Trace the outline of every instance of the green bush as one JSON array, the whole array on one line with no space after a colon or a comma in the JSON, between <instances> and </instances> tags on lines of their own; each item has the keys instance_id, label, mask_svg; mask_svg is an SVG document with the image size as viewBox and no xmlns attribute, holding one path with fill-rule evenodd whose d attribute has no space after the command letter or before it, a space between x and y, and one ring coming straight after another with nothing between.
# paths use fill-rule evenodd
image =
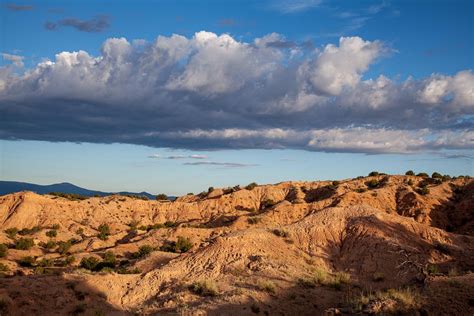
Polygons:
<instances>
[{"instance_id":1,"label":"green bush","mask_svg":"<svg viewBox=\"0 0 474 316\"><path fill-rule=\"evenodd\" d=\"M433 172L431 178L436 179L442 179L443 177L440 173L436 172Z\"/></svg>"},{"instance_id":2,"label":"green bush","mask_svg":"<svg viewBox=\"0 0 474 316\"><path fill-rule=\"evenodd\" d=\"M116 272L119 274L140 274L141 272L138 268L128 269L130 268L121 267L116 270Z\"/></svg>"},{"instance_id":3,"label":"green bush","mask_svg":"<svg viewBox=\"0 0 474 316\"><path fill-rule=\"evenodd\" d=\"M204 280L202 281L198 281L193 283L189 288L193 293L203 296L215 296L219 294L219 291L217 286L214 281L208 280Z\"/></svg>"},{"instance_id":4,"label":"green bush","mask_svg":"<svg viewBox=\"0 0 474 316\"><path fill-rule=\"evenodd\" d=\"M178 225L178 223L177 222L167 221L163 224L165 226L163 227L170 228L177 227Z\"/></svg>"},{"instance_id":5,"label":"green bush","mask_svg":"<svg viewBox=\"0 0 474 316\"><path fill-rule=\"evenodd\" d=\"M99 233L97 237L102 240L107 240L110 235L110 229L109 225L104 223L104 224L99 225L98 229Z\"/></svg>"},{"instance_id":6,"label":"green bush","mask_svg":"<svg viewBox=\"0 0 474 316\"><path fill-rule=\"evenodd\" d=\"M427 173L423 172L419 173L416 175L419 177L428 178L429 176Z\"/></svg>"},{"instance_id":7,"label":"green bush","mask_svg":"<svg viewBox=\"0 0 474 316\"><path fill-rule=\"evenodd\" d=\"M152 246L148 245L143 245L141 246L140 246L138 251L133 253L131 255L133 259L138 259L146 257L152 252L154 251L154 248Z\"/></svg>"},{"instance_id":8,"label":"green bush","mask_svg":"<svg viewBox=\"0 0 474 316\"><path fill-rule=\"evenodd\" d=\"M282 237L286 237L285 238L289 236L288 232L284 231L286 230L278 229L274 229L273 232L276 236Z\"/></svg>"},{"instance_id":9,"label":"green bush","mask_svg":"<svg viewBox=\"0 0 474 316\"><path fill-rule=\"evenodd\" d=\"M59 242L58 243L58 247L57 252L58 252L63 255L67 253L70 249L72 245L73 244L69 241L61 241Z\"/></svg>"},{"instance_id":10,"label":"green bush","mask_svg":"<svg viewBox=\"0 0 474 316\"><path fill-rule=\"evenodd\" d=\"M408 170L405 174L405 175L410 176L414 176L415 175L414 171L410 170Z\"/></svg>"},{"instance_id":11,"label":"green bush","mask_svg":"<svg viewBox=\"0 0 474 316\"><path fill-rule=\"evenodd\" d=\"M0 263L0 274L1 276L3 272L8 272L10 270L8 266L2 263Z\"/></svg>"},{"instance_id":12,"label":"green bush","mask_svg":"<svg viewBox=\"0 0 474 316\"><path fill-rule=\"evenodd\" d=\"M368 188L373 189L379 187L380 183L378 180L374 179L370 180L366 182L365 183Z\"/></svg>"},{"instance_id":13,"label":"green bush","mask_svg":"<svg viewBox=\"0 0 474 316\"><path fill-rule=\"evenodd\" d=\"M207 192L210 193L213 191L214 191L214 187L209 187Z\"/></svg>"},{"instance_id":14,"label":"green bush","mask_svg":"<svg viewBox=\"0 0 474 316\"><path fill-rule=\"evenodd\" d=\"M375 171L373 171L369 173L368 176L378 176L379 174L379 172Z\"/></svg>"},{"instance_id":15,"label":"green bush","mask_svg":"<svg viewBox=\"0 0 474 316\"><path fill-rule=\"evenodd\" d=\"M28 228L23 228L22 230L18 231L18 234L23 236L27 235L31 235L36 233L40 231L41 231L42 228L39 226L35 226L30 229Z\"/></svg>"},{"instance_id":16,"label":"green bush","mask_svg":"<svg viewBox=\"0 0 474 316\"><path fill-rule=\"evenodd\" d=\"M57 231L55 230L50 230L46 232L46 236L52 238L56 237L57 235Z\"/></svg>"},{"instance_id":17,"label":"green bush","mask_svg":"<svg viewBox=\"0 0 474 316\"><path fill-rule=\"evenodd\" d=\"M160 201L163 200L168 200L168 198L166 194L159 194L156 196L156 200Z\"/></svg>"},{"instance_id":18,"label":"green bush","mask_svg":"<svg viewBox=\"0 0 474 316\"><path fill-rule=\"evenodd\" d=\"M51 192L47 194L57 197L60 197L65 198L72 201L78 201L88 199L89 197L78 194L67 193L57 192Z\"/></svg>"},{"instance_id":19,"label":"green bush","mask_svg":"<svg viewBox=\"0 0 474 316\"><path fill-rule=\"evenodd\" d=\"M52 240L50 240L46 243L40 243L40 246L46 249L53 249L57 245L56 241Z\"/></svg>"},{"instance_id":20,"label":"green bush","mask_svg":"<svg viewBox=\"0 0 474 316\"><path fill-rule=\"evenodd\" d=\"M9 228L5 230L5 232L9 238L13 239L15 237L19 230L17 230L19 229L15 227L13 228Z\"/></svg>"},{"instance_id":21,"label":"green bush","mask_svg":"<svg viewBox=\"0 0 474 316\"><path fill-rule=\"evenodd\" d=\"M179 236L176 242L172 241L171 242L169 241L162 245L160 248L161 251L172 252L179 253L183 253L188 251L193 247L193 243L191 242L189 238L186 238Z\"/></svg>"},{"instance_id":22,"label":"green bush","mask_svg":"<svg viewBox=\"0 0 474 316\"><path fill-rule=\"evenodd\" d=\"M103 263L106 263L108 265L115 266L116 262L117 262L116 257L116 255L111 251L106 251L103 256Z\"/></svg>"},{"instance_id":23,"label":"green bush","mask_svg":"<svg viewBox=\"0 0 474 316\"><path fill-rule=\"evenodd\" d=\"M79 228L76 230L76 234L81 235L82 236L84 232L84 229L83 228Z\"/></svg>"},{"instance_id":24,"label":"green bush","mask_svg":"<svg viewBox=\"0 0 474 316\"><path fill-rule=\"evenodd\" d=\"M30 238L21 238L17 240L15 244L15 249L20 250L27 250L31 249L34 245L34 240Z\"/></svg>"},{"instance_id":25,"label":"green bush","mask_svg":"<svg viewBox=\"0 0 474 316\"><path fill-rule=\"evenodd\" d=\"M421 195L426 195L430 193L430 192L429 188L425 185L426 186L423 186L417 189L416 192L420 194Z\"/></svg>"},{"instance_id":26,"label":"green bush","mask_svg":"<svg viewBox=\"0 0 474 316\"><path fill-rule=\"evenodd\" d=\"M61 227L60 226L59 224L53 224L51 227L51 229L56 230L57 230Z\"/></svg>"},{"instance_id":27,"label":"green bush","mask_svg":"<svg viewBox=\"0 0 474 316\"><path fill-rule=\"evenodd\" d=\"M94 271L100 262L100 261L98 258L94 257L83 257L80 263L80 267L91 271Z\"/></svg>"},{"instance_id":28,"label":"green bush","mask_svg":"<svg viewBox=\"0 0 474 316\"><path fill-rule=\"evenodd\" d=\"M8 253L8 249L7 245L3 244L0 244L0 258L2 258L6 257Z\"/></svg>"},{"instance_id":29,"label":"green bush","mask_svg":"<svg viewBox=\"0 0 474 316\"><path fill-rule=\"evenodd\" d=\"M259 185L256 184L258 183L253 182L249 184L244 188L247 190L252 190Z\"/></svg>"}]
</instances>

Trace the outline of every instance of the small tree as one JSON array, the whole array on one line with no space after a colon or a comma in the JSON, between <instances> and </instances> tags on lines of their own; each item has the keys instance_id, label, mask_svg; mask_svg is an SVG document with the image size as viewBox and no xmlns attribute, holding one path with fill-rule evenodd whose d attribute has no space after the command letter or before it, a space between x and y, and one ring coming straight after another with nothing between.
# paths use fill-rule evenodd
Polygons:
<instances>
[{"instance_id":1,"label":"small tree","mask_svg":"<svg viewBox=\"0 0 474 316\"><path fill-rule=\"evenodd\" d=\"M104 223L104 224L99 225L98 229L99 233L97 237L102 240L107 240L109 235L110 235L110 229L109 225Z\"/></svg>"},{"instance_id":2,"label":"small tree","mask_svg":"<svg viewBox=\"0 0 474 316\"><path fill-rule=\"evenodd\" d=\"M254 188L258 186L257 183L253 182L249 184L244 188L248 190L253 190Z\"/></svg>"},{"instance_id":3,"label":"small tree","mask_svg":"<svg viewBox=\"0 0 474 316\"><path fill-rule=\"evenodd\" d=\"M408 170L405 174L405 175L410 176L414 176L415 175L414 171L410 170Z\"/></svg>"},{"instance_id":4,"label":"small tree","mask_svg":"<svg viewBox=\"0 0 474 316\"><path fill-rule=\"evenodd\" d=\"M428 178L429 176L427 173L423 172L419 173L418 172L417 176L425 178Z\"/></svg>"},{"instance_id":5,"label":"small tree","mask_svg":"<svg viewBox=\"0 0 474 316\"><path fill-rule=\"evenodd\" d=\"M91 271L95 270L100 261L99 260L98 258L94 257L90 256L92 257L83 257L80 263L80 267L85 268L83 269L91 270Z\"/></svg>"},{"instance_id":6,"label":"small tree","mask_svg":"<svg viewBox=\"0 0 474 316\"><path fill-rule=\"evenodd\" d=\"M159 194L156 196L156 200L160 201L164 201L168 200L168 198L166 194Z\"/></svg>"},{"instance_id":7,"label":"small tree","mask_svg":"<svg viewBox=\"0 0 474 316\"><path fill-rule=\"evenodd\" d=\"M15 238L16 234L18 233L19 229L15 227L11 228L9 228L5 230L5 232L10 239L11 237L11 239Z\"/></svg>"},{"instance_id":8,"label":"small tree","mask_svg":"<svg viewBox=\"0 0 474 316\"><path fill-rule=\"evenodd\" d=\"M29 238L21 238L15 242L15 249L20 250L27 250L31 249L34 245L34 243L33 239Z\"/></svg>"},{"instance_id":9,"label":"small tree","mask_svg":"<svg viewBox=\"0 0 474 316\"><path fill-rule=\"evenodd\" d=\"M379 174L379 172L375 171L371 171L373 172L370 172L368 176L378 176Z\"/></svg>"},{"instance_id":10,"label":"small tree","mask_svg":"<svg viewBox=\"0 0 474 316\"><path fill-rule=\"evenodd\" d=\"M443 177L440 173L436 172L433 172L431 178L436 179L442 179Z\"/></svg>"}]
</instances>

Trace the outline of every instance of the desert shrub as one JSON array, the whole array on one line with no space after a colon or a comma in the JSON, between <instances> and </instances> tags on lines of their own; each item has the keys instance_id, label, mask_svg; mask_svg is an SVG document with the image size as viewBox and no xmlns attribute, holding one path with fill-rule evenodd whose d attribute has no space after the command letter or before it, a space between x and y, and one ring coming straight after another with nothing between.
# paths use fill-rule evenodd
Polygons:
<instances>
[{"instance_id":1,"label":"desert shrub","mask_svg":"<svg viewBox=\"0 0 474 316\"><path fill-rule=\"evenodd\" d=\"M367 306L374 302L381 301L391 300L395 301L395 305L390 306L388 311L390 314L403 315L408 311L417 309L421 306L422 302L422 296L416 291L410 288L404 289L389 289L385 291L379 291L371 293L361 295L352 300L352 304L355 311L360 312Z\"/></svg>"},{"instance_id":2,"label":"desert shrub","mask_svg":"<svg viewBox=\"0 0 474 316\"><path fill-rule=\"evenodd\" d=\"M89 270L94 271L97 267L100 262L100 261L98 258L90 256L90 257L83 257L80 263L80 267Z\"/></svg>"},{"instance_id":3,"label":"desert shrub","mask_svg":"<svg viewBox=\"0 0 474 316\"><path fill-rule=\"evenodd\" d=\"M419 177L428 178L429 176L427 173L423 172L419 173L416 175Z\"/></svg>"},{"instance_id":4,"label":"desert shrub","mask_svg":"<svg viewBox=\"0 0 474 316\"><path fill-rule=\"evenodd\" d=\"M319 284L326 284L327 280L328 280L329 276L328 272L325 270L320 268L316 268L313 275L314 279L315 282Z\"/></svg>"},{"instance_id":5,"label":"desert shrub","mask_svg":"<svg viewBox=\"0 0 474 316\"><path fill-rule=\"evenodd\" d=\"M15 237L19 230L17 229L19 228L14 227L13 228L9 228L4 231L7 235L9 238L13 239Z\"/></svg>"},{"instance_id":6,"label":"desert shrub","mask_svg":"<svg viewBox=\"0 0 474 316\"><path fill-rule=\"evenodd\" d=\"M193 244L190 240L189 238L186 238L179 236L176 242L172 241L173 242L167 242L163 245L160 248L161 251L171 252L182 253L186 252L192 248Z\"/></svg>"},{"instance_id":7,"label":"desert shrub","mask_svg":"<svg viewBox=\"0 0 474 316\"><path fill-rule=\"evenodd\" d=\"M65 198L72 201L78 201L88 199L89 197L83 195L70 193L54 192L47 193L53 196Z\"/></svg>"},{"instance_id":8,"label":"desert shrub","mask_svg":"<svg viewBox=\"0 0 474 316\"><path fill-rule=\"evenodd\" d=\"M408 170L405 174L405 175L410 176L414 176L415 175L414 171L410 170Z\"/></svg>"},{"instance_id":9,"label":"desert shrub","mask_svg":"<svg viewBox=\"0 0 474 316\"><path fill-rule=\"evenodd\" d=\"M57 230L60 229L60 225L58 224L53 224L51 227L51 229Z\"/></svg>"},{"instance_id":10,"label":"desert shrub","mask_svg":"<svg viewBox=\"0 0 474 316\"><path fill-rule=\"evenodd\" d=\"M17 240L15 244L15 249L20 250L27 250L31 249L34 245L34 240L30 238L21 238Z\"/></svg>"},{"instance_id":11,"label":"desert shrub","mask_svg":"<svg viewBox=\"0 0 474 316\"><path fill-rule=\"evenodd\" d=\"M108 264L115 265L116 263L116 255L111 251L106 251L103 256L103 262L104 262Z\"/></svg>"},{"instance_id":12,"label":"desert shrub","mask_svg":"<svg viewBox=\"0 0 474 316\"><path fill-rule=\"evenodd\" d=\"M49 240L49 241L45 243L43 242L39 244L42 247L46 249L53 249L57 245L56 241L53 240Z\"/></svg>"},{"instance_id":13,"label":"desert shrub","mask_svg":"<svg viewBox=\"0 0 474 316\"><path fill-rule=\"evenodd\" d=\"M9 270L8 266L2 263L0 263L0 275L4 272L8 272Z\"/></svg>"},{"instance_id":14,"label":"desert shrub","mask_svg":"<svg viewBox=\"0 0 474 316\"><path fill-rule=\"evenodd\" d=\"M63 255L67 253L70 249L72 245L73 244L69 241L60 241L59 243L58 241L58 245L57 252L58 252Z\"/></svg>"},{"instance_id":15,"label":"desert shrub","mask_svg":"<svg viewBox=\"0 0 474 316\"><path fill-rule=\"evenodd\" d=\"M365 183L368 188L372 189L376 188L380 185L380 181L376 180L377 179L373 179L371 180L370 180L366 182Z\"/></svg>"},{"instance_id":16,"label":"desert shrub","mask_svg":"<svg viewBox=\"0 0 474 316\"><path fill-rule=\"evenodd\" d=\"M156 196L156 200L160 201L164 200L168 200L168 198L166 194L159 194Z\"/></svg>"},{"instance_id":17,"label":"desert shrub","mask_svg":"<svg viewBox=\"0 0 474 316\"><path fill-rule=\"evenodd\" d=\"M41 267L49 267L53 266L53 260L46 258L45 258L41 259L41 260L37 262L37 265Z\"/></svg>"},{"instance_id":18,"label":"desert shrub","mask_svg":"<svg viewBox=\"0 0 474 316\"><path fill-rule=\"evenodd\" d=\"M214 191L214 187L210 186L212 187L209 187L207 192L210 193L213 191Z\"/></svg>"},{"instance_id":19,"label":"desert shrub","mask_svg":"<svg viewBox=\"0 0 474 316\"><path fill-rule=\"evenodd\" d=\"M379 172L375 171L373 171L369 173L368 176L378 176L379 174Z\"/></svg>"},{"instance_id":20,"label":"desert shrub","mask_svg":"<svg viewBox=\"0 0 474 316\"><path fill-rule=\"evenodd\" d=\"M0 258L3 258L7 256L8 252L8 247L4 244L0 244Z\"/></svg>"},{"instance_id":21,"label":"desert shrub","mask_svg":"<svg viewBox=\"0 0 474 316\"><path fill-rule=\"evenodd\" d=\"M276 292L276 287L275 283L269 280L263 280L265 281L260 281L258 284L258 288L263 291L270 293L272 293L272 294Z\"/></svg>"},{"instance_id":22,"label":"desert shrub","mask_svg":"<svg viewBox=\"0 0 474 316\"><path fill-rule=\"evenodd\" d=\"M302 287L307 288L314 288L316 285L315 280L312 278L299 278L297 283Z\"/></svg>"},{"instance_id":23,"label":"desert shrub","mask_svg":"<svg viewBox=\"0 0 474 316\"><path fill-rule=\"evenodd\" d=\"M152 252L154 251L154 248L150 245L143 245L141 246L140 246L138 251L133 253L132 253L131 257L134 259L138 259L146 257Z\"/></svg>"},{"instance_id":24,"label":"desert shrub","mask_svg":"<svg viewBox=\"0 0 474 316\"><path fill-rule=\"evenodd\" d=\"M128 269L130 268L121 267L116 270L116 272L119 274L140 274L141 272L138 268Z\"/></svg>"},{"instance_id":25,"label":"desert shrub","mask_svg":"<svg viewBox=\"0 0 474 316\"><path fill-rule=\"evenodd\" d=\"M76 234L81 235L81 237L84 233L84 229L83 228L79 228L76 230Z\"/></svg>"},{"instance_id":26,"label":"desert shrub","mask_svg":"<svg viewBox=\"0 0 474 316\"><path fill-rule=\"evenodd\" d=\"M257 183L253 182L249 184L244 188L248 190L253 190L254 188L258 186Z\"/></svg>"},{"instance_id":27,"label":"desert shrub","mask_svg":"<svg viewBox=\"0 0 474 316\"><path fill-rule=\"evenodd\" d=\"M375 282L381 282L385 280L385 275L383 273L379 272L375 272L372 277L372 280Z\"/></svg>"},{"instance_id":28,"label":"desert shrub","mask_svg":"<svg viewBox=\"0 0 474 316\"><path fill-rule=\"evenodd\" d=\"M180 236L179 235L176 244L176 248L177 252L179 252L183 253L188 251L193 247L193 243L191 242L189 238L185 238Z\"/></svg>"},{"instance_id":29,"label":"desert shrub","mask_svg":"<svg viewBox=\"0 0 474 316\"><path fill-rule=\"evenodd\" d=\"M434 275L439 274L439 270L437 266L432 264L429 264L426 269L426 271L427 271L429 275Z\"/></svg>"},{"instance_id":30,"label":"desert shrub","mask_svg":"<svg viewBox=\"0 0 474 316\"><path fill-rule=\"evenodd\" d=\"M257 224L261 222L261 218L259 217L249 217L247 220L249 224Z\"/></svg>"},{"instance_id":31,"label":"desert shrub","mask_svg":"<svg viewBox=\"0 0 474 316\"><path fill-rule=\"evenodd\" d=\"M333 187L337 187L340 183L340 181L335 181L337 180L333 181L332 180L332 185Z\"/></svg>"},{"instance_id":32,"label":"desert shrub","mask_svg":"<svg viewBox=\"0 0 474 316\"><path fill-rule=\"evenodd\" d=\"M163 227L170 228L177 227L178 225L178 223L177 222L167 221L163 224L165 226Z\"/></svg>"},{"instance_id":33,"label":"desert shrub","mask_svg":"<svg viewBox=\"0 0 474 316\"><path fill-rule=\"evenodd\" d=\"M46 232L46 236L52 238L57 236L57 231L55 230L50 230Z\"/></svg>"},{"instance_id":34,"label":"desert shrub","mask_svg":"<svg viewBox=\"0 0 474 316\"><path fill-rule=\"evenodd\" d=\"M367 191L367 189L363 188L358 188L354 190L358 193L363 193Z\"/></svg>"},{"instance_id":35,"label":"desert shrub","mask_svg":"<svg viewBox=\"0 0 474 316\"><path fill-rule=\"evenodd\" d=\"M223 193L224 195L229 194L234 192L234 189L230 187L225 188L223 189Z\"/></svg>"},{"instance_id":36,"label":"desert shrub","mask_svg":"<svg viewBox=\"0 0 474 316\"><path fill-rule=\"evenodd\" d=\"M436 179L442 179L443 177L440 173L436 172L433 172L431 178Z\"/></svg>"},{"instance_id":37,"label":"desert shrub","mask_svg":"<svg viewBox=\"0 0 474 316\"><path fill-rule=\"evenodd\" d=\"M103 240L107 240L109 235L110 235L110 229L109 225L104 223L104 224L99 225L98 229L99 233L97 236L99 239Z\"/></svg>"},{"instance_id":38,"label":"desert shrub","mask_svg":"<svg viewBox=\"0 0 474 316\"><path fill-rule=\"evenodd\" d=\"M201 296L217 296L219 293L218 287L217 287L216 283L210 280L204 280L200 281L197 281L190 285L189 289L194 293Z\"/></svg>"},{"instance_id":39,"label":"desert shrub","mask_svg":"<svg viewBox=\"0 0 474 316\"><path fill-rule=\"evenodd\" d=\"M350 276L348 273L342 272L338 272L334 274L334 275L331 279L330 283L329 284L337 290L341 290L342 286L345 284L349 284L350 282Z\"/></svg>"},{"instance_id":40,"label":"desert shrub","mask_svg":"<svg viewBox=\"0 0 474 316\"><path fill-rule=\"evenodd\" d=\"M410 178L407 182L407 183L409 186L413 186L414 184L413 180L411 179Z\"/></svg>"},{"instance_id":41,"label":"desert shrub","mask_svg":"<svg viewBox=\"0 0 474 316\"><path fill-rule=\"evenodd\" d=\"M429 188L425 185L421 187L416 189L416 192L421 195L426 195L430 193L430 192Z\"/></svg>"},{"instance_id":42,"label":"desert shrub","mask_svg":"<svg viewBox=\"0 0 474 316\"><path fill-rule=\"evenodd\" d=\"M24 228L19 231L18 230L18 234L23 236L27 235L31 235L36 233L42 230L40 226L35 226L31 228Z\"/></svg>"},{"instance_id":43,"label":"desert shrub","mask_svg":"<svg viewBox=\"0 0 474 316\"><path fill-rule=\"evenodd\" d=\"M272 231L276 236L283 237L287 237L289 236L288 232L284 231L286 230L279 229L275 229Z\"/></svg>"},{"instance_id":44,"label":"desert shrub","mask_svg":"<svg viewBox=\"0 0 474 316\"><path fill-rule=\"evenodd\" d=\"M261 208L263 208L263 209L271 207L277 204L278 203L271 199L266 199L262 202L261 203Z\"/></svg>"},{"instance_id":45,"label":"desert shrub","mask_svg":"<svg viewBox=\"0 0 474 316\"><path fill-rule=\"evenodd\" d=\"M31 256L26 256L21 258L16 262L21 266L24 267L32 267L35 263L35 258Z\"/></svg>"}]
</instances>

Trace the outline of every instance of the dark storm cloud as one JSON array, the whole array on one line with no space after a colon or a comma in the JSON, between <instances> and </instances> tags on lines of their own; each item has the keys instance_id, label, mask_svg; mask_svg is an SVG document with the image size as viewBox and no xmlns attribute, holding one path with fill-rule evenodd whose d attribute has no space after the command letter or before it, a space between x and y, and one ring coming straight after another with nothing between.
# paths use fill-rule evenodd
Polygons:
<instances>
[{"instance_id":1,"label":"dark storm cloud","mask_svg":"<svg viewBox=\"0 0 474 316\"><path fill-rule=\"evenodd\" d=\"M105 30L110 27L109 16L98 16L88 20L83 20L75 18L68 18L60 20L56 22L47 21L44 25L47 30L55 30L61 27L70 27L74 28L79 31L92 33L95 32L101 32Z\"/></svg>"},{"instance_id":2,"label":"dark storm cloud","mask_svg":"<svg viewBox=\"0 0 474 316\"><path fill-rule=\"evenodd\" d=\"M267 44L285 39L275 33L248 43L238 42L228 35L199 32L192 38L175 35L168 37L161 36L151 43L130 42L122 38L108 39L103 45L99 56L91 56L85 51L58 53L54 61L44 61L22 75L6 67L0 69L0 138L105 143L126 143L162 147L195 149L254 148L291 148L333 152L400 153L454 149L471 150L474 146L474 101L473 96L474 76L469 69L450 76L434 75L418 80L395 81L383 76L363 81L362 77L373 62L384 56L384 44L377 41L365 41L359 37L342 38L337 45L328 45L321 50L309 52L294 60L291 51Z\"/></svg>"}]
</instances>

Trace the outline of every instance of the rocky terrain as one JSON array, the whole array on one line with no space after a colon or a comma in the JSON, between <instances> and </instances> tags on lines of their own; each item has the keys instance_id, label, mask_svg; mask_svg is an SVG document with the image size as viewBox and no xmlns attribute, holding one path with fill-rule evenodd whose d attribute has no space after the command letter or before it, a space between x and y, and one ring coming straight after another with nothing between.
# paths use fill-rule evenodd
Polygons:
<instances>
[{"instance_id":1,"label":"rocky terrain","mask_svg":"<svg viewBox=\"0 0 474 316\"><path fill-rule=\"evenodd\" d=\"M454 178L422 175L392 176L374 173L370 176L339 181L295 182L217 189L196 195L181 196L172 202L165 200L148 200L118 195L85 199L72 195L39 195L29 191L0 196L0 315L177 315L341 315L366 314L439 315L474 315L474 241L474 179L467 177Z\"/></svg>"}]
</instances>

